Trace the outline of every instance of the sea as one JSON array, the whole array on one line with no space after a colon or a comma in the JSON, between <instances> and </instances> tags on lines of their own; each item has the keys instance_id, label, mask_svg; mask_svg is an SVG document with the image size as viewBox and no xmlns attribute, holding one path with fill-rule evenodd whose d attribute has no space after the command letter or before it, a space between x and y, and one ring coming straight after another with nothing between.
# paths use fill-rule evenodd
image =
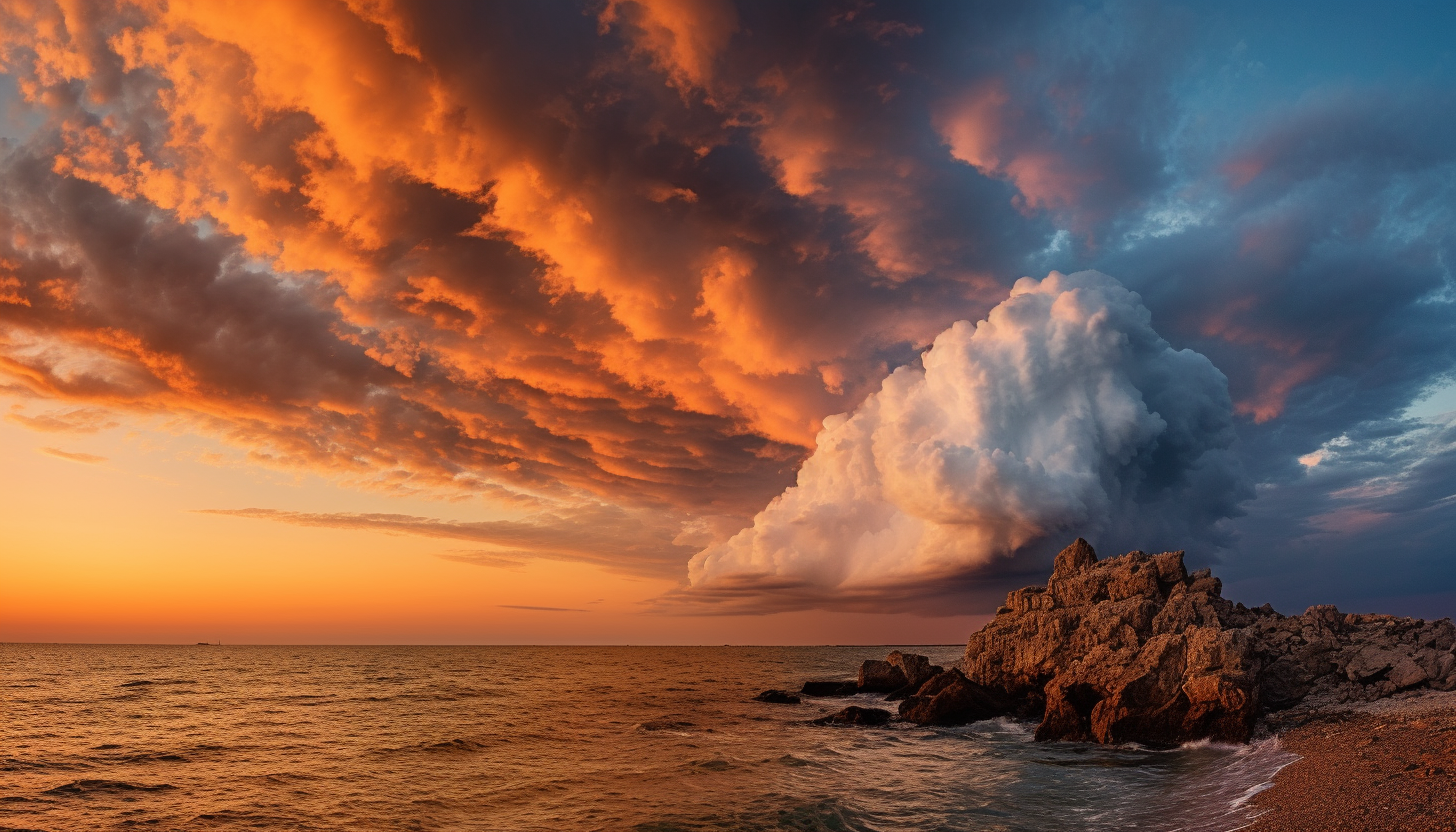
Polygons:
<instances>
[{"instance_id":1,"label":"sea","mask_svg":"<svg viewBox=\"0 0 1456 832\"><path fill-rule=\"evenodd\" d=\"M1237 747L1201 743L1170 750L1032 741L1032 724L1002 719L949 728L825 726L811 721L850 704L882 705L873 695L767 705L752 698L763 689L796 688L806 679L852 678L861 661L901 648L950 666L961 657L961 646L794 647L324 646L97 646L0 644L0 830L632 830L636 832L696 832L700 830L1079 830L1234 830L1252 822L1254 797L1293 756L1272 739Z\"/></svg>"}]
</instances>

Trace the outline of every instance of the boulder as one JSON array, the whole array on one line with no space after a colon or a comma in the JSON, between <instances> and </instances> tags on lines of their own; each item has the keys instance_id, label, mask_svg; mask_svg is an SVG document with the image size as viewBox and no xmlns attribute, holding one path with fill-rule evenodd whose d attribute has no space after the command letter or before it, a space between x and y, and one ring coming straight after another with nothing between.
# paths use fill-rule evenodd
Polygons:
<instances>
[{"instance_id":1,"label":"boulder","mask_svg":"<svg viewBox=\"0 0 1456 832\"><path fill-rule=\"evenodd\" d=\"M893 650L887 657L887 662L894 667L899 670L904 680L901 687L912 687L917 689L931 678L943 672L943 668L931 664L926 656L915 654L908 654Z\"/></svg>"},{"instance_id":2,"label":"boulder","mask_svg":"<svg viewBox=\"0 0 1456 832\"><path fill-rule=\"evenodd\" d=\"M782 704L799 704L801 700L798 695L787 691L773 689L764 691L754 697L754 700L767 703Z\"/></svg>"},{"instance_id":3,"label":"boulder","mask_svg":"<svg viewBox=\"0 0 1456 832\"><path fill-rule=\"evenodd\" d=\"M884 725L891 719L891 713L884 709L855 706L849 706L836 713L812 721L817 724Z\"/></svg>"},{"instance_id":4,"label":"boulder","mask_svg":"<svg viewBox=\"0 0 1456 832\"><path fill-rule=\"evenodd\" d=\"M904 700L899 707L899 716L903 720L922 725L942 725L961 724L995 717L1008 713L1011 709L1008 700L996 691L970 681L959 670L949 670L932 677L913 695Z\"/></svg>"},{"instance_id":5,"label":"boulder","mask_svg":"<svg viewBox=\"0 0 1456 832\"><path fill-rule=\"evenodd\" d=\"M867 660L862 665L859 672L857 685L859 692L892 692L905 686L909 682L902 670L889 661L873 660Z\"/></svg>"}]
</instances>

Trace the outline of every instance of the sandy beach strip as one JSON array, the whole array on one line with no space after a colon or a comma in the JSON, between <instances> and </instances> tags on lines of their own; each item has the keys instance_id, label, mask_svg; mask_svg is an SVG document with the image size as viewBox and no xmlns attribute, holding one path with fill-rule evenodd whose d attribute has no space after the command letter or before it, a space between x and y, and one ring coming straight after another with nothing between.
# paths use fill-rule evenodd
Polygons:
<instances>
[{"instance_id":1,"label":"sandy beach strip","mask_svg":"<svg viewBox=\"0 0 1456 832\"><path fill-rule=\"evenodd\" d=\"M1443 832L1456 829L1456 691L1374 702L1348 710L1318 714L1282 714L1281 743L1301 758L1280 771L1271 787L1254 798L1255 807L1264 812L1245 832Z\"/></svg>"}]
</instances>

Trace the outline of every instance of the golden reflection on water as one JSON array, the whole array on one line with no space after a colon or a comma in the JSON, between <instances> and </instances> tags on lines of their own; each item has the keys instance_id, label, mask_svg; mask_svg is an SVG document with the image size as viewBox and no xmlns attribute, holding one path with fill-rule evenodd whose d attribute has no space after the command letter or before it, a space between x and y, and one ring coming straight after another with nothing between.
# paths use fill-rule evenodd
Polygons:
<instances>
[{"instance_id":1,"label":"golden reflection on water","mask_svg":"<svg viewBox=\"0 0 1456 832\"><path fill-rule=\"evenodd\" d=\"M1271 745L1239 750L1201 747L1165 752L1030 743L1028 727L1000 720L957 729L858 729L809 725L809 720L843 706L845 700L809 700L797 707L751 701L758 690L847 675L865 658L881 656L891 648L318 647L166 647L2 645L0 659L4 710L0 792L0 827L54 830L90 829L745 830L1083 829L1160 828L1218 830L1238 827L1247 810L1229 805L1289 757ZM961 648L913 648L949 665Z\"/></svg>"}]
</instances>

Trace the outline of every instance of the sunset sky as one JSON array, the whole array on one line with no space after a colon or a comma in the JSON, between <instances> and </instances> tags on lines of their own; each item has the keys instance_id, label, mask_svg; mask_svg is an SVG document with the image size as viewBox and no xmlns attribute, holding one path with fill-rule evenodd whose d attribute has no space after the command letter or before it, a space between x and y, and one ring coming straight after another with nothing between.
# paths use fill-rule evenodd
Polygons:
<instances>
[{"instance_id":1,"label":"sunset sky","mask_svg":"<svg viewBox=\"0 0 1456 832\"><path fill-rule=\"evenodd\" d=\"M738 3L715 0L609 0L480 4L386 0L0 0L0 641L307 643L945 643L963 641L1010 589L1042 581L1054 551L1081 534L1106 553L1178 549L1224 578L1226 598L1294 613L1313 603L1429 617L1456 615L1456 16L1450 3Z\"/></svg>"}]
</instances>

